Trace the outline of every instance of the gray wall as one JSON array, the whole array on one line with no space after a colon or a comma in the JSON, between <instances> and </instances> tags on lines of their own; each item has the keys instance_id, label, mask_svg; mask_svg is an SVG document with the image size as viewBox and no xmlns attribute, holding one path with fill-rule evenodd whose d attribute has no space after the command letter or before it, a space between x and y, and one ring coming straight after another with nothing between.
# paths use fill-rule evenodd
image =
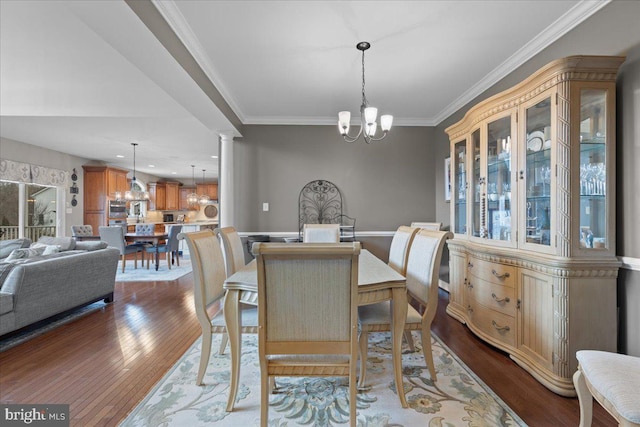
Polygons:
<instances>
[{"instance_id":1,"label":"gray wall","mask_svg":"<svg viewBox=\"0 0 640 427\"><path fill-rule=\"evenodd\" d=\"M301 188L312 180L321 179L331 181L341 190L343 197L343 213L356 218L356 230L377 231L390 231L413 221L432 221L435 217L435 171L431 128L419 127L394 127L385 140L368 145L361 141L351 144L346 143L339 134L336 126L277 126L245 125L242 139L234 140L234 188L236 200L236 227L242 232L298 232L298 199ZM262 212L263 202L269 202L270 211Z\"/></svg>"}]
</instances>

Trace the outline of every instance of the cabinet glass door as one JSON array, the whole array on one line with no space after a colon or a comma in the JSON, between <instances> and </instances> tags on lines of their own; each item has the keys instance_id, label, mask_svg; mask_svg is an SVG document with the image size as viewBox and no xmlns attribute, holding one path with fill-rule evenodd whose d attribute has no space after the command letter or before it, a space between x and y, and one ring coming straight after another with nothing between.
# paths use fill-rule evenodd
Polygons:
<instances>
[{"instance_id":1,"label":"cabinet glass door","mask_svg":"<svg viewBox=\"0 0 640 427\"><path fill-rule=\"evenodd\" d=\"M452 181L452 192L454 207L454 233L466 234L467 230L467 198L466 157L467 153L465 140L454 144L453 172Z\"/></svg>"},{"instance_id":2,"label":"cabinet glass door","mask_svg":"<svg viewBox=\"0 0 640 427\"><path fill-rule=\"evenodd\" d=\"M551 163L551 98L546 98L526 110L526 122L525 189L526 195L524 208L526 233L525 238L527 243L550 246L551 242L550 230L551 226L551 180L552 176Z\"/></svg>"},{"instance_id":3,"label":"cabinet glass door","mask_svg":"<svg viewBox=\"0 0 640 427\"><path fill-rule=\"evenodd\" d=\"M487 133L487 182L486 186L487 200L487 230L489 239L507 241L511 241L511 189L512 185L511 178L511 115L488 124Z\"/></svg>"},{"instance_id":4,"label":"cabinet glass door","mask_svg":"<svg viewBox=\"0 0 640 427\"><path fill-rule=\"evenodd\" d=\"M482 203L484 191L482 187L481 168L480 130L476 130L471 136L472 162L472 177L471 188L473 204L472 205L472 236L479 237L485 237L483 222L483 208Z\"/></svg>"},{"instance_id":5,"label":"cabinet glass door","mask_svg":"<svg viewBox=\"0 0 640 427\"><path fill-rule=\"evenodd\" d=\"M607 172L608 168L606 154L607 143L606 112L606 91L599 89L583 89L580 93L580 229L580 244L581 248L599 249L608 248L607 235L607 215L606 202Z\"/></svg>"}]
</instances>

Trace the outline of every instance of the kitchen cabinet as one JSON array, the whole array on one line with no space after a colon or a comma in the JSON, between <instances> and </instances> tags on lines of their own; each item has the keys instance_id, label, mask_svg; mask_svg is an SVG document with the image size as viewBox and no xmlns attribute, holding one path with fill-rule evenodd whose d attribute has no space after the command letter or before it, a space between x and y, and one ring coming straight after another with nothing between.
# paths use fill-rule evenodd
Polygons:
<instances>
[{"instance_id":1,"label":"kitchen cabinet","mask_svg":"<svg viewBox=\"0 0 640 427\"><path fill-rule=\"evenodd\" d=\"M179 205L178 209L182 211L187 210L199 210L199 205L197 204L193 205L189 205L187 201L187 196L192 193L196 192L196 187L179 187Z\"/></svg>"},{"instance_id":2,"label":"kitchen cabinet","mask_svg":"<svg viewBox=\"0 0 640 427\"><path fill-rule=\"evenodd\" d=\"M575 396L571 377L577 368L576 351L582 349L617 350L617 319L616 280L620 264L615 255L615 78L624 57L574 56L552 62L519 84L472 107L461 121L445 129L450 139L452 200L450 213L454 238L448 241L450 256L450 301L446 311L470 328L479 337L510 354L511 358L552 391L565 396Z\"/></svg>"},{"instance_id":3,"label":"kitchen cabinet","mask_svg":"<svg viewBox=\"0 0 640 427\"><path fill-rule=\"evenodd\" d=\"M109 200L115 200L116 192L123 194L128 190L127 170L104 166L83 165L84 175L83 188L84 208L84 224L88 224L92 226L97 235L98 226L108 225L108 206Z\"/></svg>"},{"instance_id":4,"label":"kitchen cabinet","mask_svg":"<svg viewBox=\"0 0 640 427\"><path fill-rule=\"evenodd\" d=\"M155 183L150 183L149 186L150 202L149 209L158 211L165 210L179 210L179 182L157 182Z\"/></svg>"},{"instance_id":5,"label":"kitchen cabinet","mask_svg":"<svg viewBox=\"0 0 640 427\"><path fill-rule=\"evenodd\" d=\"M210 183L206 184L196 184L196 193L199 195L205 194L208 195L211 200L218 200L218 184L216 183Z\"/></svg>"}]
</instances>

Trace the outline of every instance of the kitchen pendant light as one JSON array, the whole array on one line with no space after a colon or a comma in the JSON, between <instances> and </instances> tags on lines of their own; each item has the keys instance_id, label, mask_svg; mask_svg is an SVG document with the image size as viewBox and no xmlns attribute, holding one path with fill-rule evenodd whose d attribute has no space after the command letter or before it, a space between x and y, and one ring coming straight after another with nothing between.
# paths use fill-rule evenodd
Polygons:
<instances>
[{"instance_id":1,"label":"kitchen pendant light","mask_svg":"<svg viewBox=\"0 0 640 427\"><path fill-rule=\"evenodd\" d=\"M204 193L199 196L198 203L202 206L209 204L211 201L209 196L205 193ZM203 174L203 190L205 187L205 169L202 170Z\"/></svg>"},{"instance_id":2,"label":"kitchen pendant light","mask_svg":"<svg viewBox=\"0 0 640 427\"><path fill-rule=\"evenodd\" d=\"M194 191L187 195L187 196L186 200L189 207L194 207L198 205L199 197L197 193L196 194L195 172L195 165L191 165L192 169L192 174L193 190Z\"/></svg>"},{"instance_id":3,"label":"kitchen pendant light","mask_svg":"<svg viewBox=\"0 0 640 427\"><path fill-rule=\"evenodd\" d=\"M380 118L380 127L382 131L382 136L376 138L377 124L376 120L378 110L374 107L370 107L366 98L365 91L365 62L364 58L366 50L370 49L370 43L363 41L356 45L356 48L362 52L362 102L360 110L361 116L361 122L359 131L354 137L348 134L350 125L351 115L350 111L340 111L338 117L338 123L340 134L344 137L345 141L350 143L354 142L362 135L367 145L373 141L378 141L384 139L391 128L393 120L393 116L389 115L382 115Z\"/></svg>"},{"instance_id":4,"label":"kitchen pendant light","mask_svg":"<svg viewBox=\"0 0 640 427\"><path fill-rule=\"evenodd\" d=\"M130 143L133 147L134 152L133 157L133 173L130 188L130 190L126 191L124 197L126 201L134 202L143 201L148 201L150 197L148 191L141 191L137 189L141 186L136 182L136 168L135 164L136 160L136 147L139 143Z\"/></svg>"}]
</instances>

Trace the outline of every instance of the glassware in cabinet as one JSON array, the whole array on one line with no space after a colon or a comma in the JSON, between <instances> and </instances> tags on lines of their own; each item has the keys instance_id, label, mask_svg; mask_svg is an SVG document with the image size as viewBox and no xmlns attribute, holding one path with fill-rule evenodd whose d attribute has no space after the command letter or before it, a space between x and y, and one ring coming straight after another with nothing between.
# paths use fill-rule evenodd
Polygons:
<instances>
[{"instance_id":1,"label":"glassware in cabinet","mask_svg":"<svg viewBox=\"0 0 640 427\"><path fill-rule=\"evenodd\" d=\"M511 116L507 116L487 124L487 171L486 175L487 219L487 237L492 240L511 241L512 218L511 199L512 182L511 173L511 136L512 120Z\"/></svg>"},{"instance_id":2,"label":"glassware in cabinet","mask_svg":"<svg viewBox=\"0 0 640 427\"><path fill-rule=\"evenodd\" d=\"M453 205L454 219L453 223L454 229L454 233L463 234L467 234L467 188L466 167L467 163L466 158L467 154L466 143L466 139L454 144L454 166L453 181L452 185L455 190L452 192L454 207Z\"/></svg>"},{"instance_id":3,"label":"glassware in cabinet","mask_svg":"<svg viewBox=\"0 0 640 427\"><path fill-rule=\"evenodd\" d=\"M580 94L580 181L580 247L592 249L603 249L607 247L607 205L606 194L608 169L607 156L607 130L606 125L607 109L607 91L602 89L581 89Z\"/></svg>"},{"instance_id":4,"label":"glassware in cabinet","mask_svg":"<svg viewBox=\"0 0 640 427\"><path fill-rule=\"evenodd\" d=\"M551 189L552 174L551 151L551 97L542 100L526 109L525 120L526 140L525 167L522 176L525 180L524 188L526 193L524 198L525 218L525 242L547 246L551 246Z\"/></svg>"},{"instance_id":5,"label":"glassware in cabinet","mask_svg":"<svg viewBox=\"0 0 640 427\"><path fill-rule=\"evenodd\" d=\"M480 130L478 129L472 133L471 138L472 161L471 166L471 180L472 202L471 207L472 211L472 215L471 219L472 223L472 236L477 237L485 237L484 218L483 205L484 197L483 179L481 173L481 145Z\"/></svg>"}]
</instances>

